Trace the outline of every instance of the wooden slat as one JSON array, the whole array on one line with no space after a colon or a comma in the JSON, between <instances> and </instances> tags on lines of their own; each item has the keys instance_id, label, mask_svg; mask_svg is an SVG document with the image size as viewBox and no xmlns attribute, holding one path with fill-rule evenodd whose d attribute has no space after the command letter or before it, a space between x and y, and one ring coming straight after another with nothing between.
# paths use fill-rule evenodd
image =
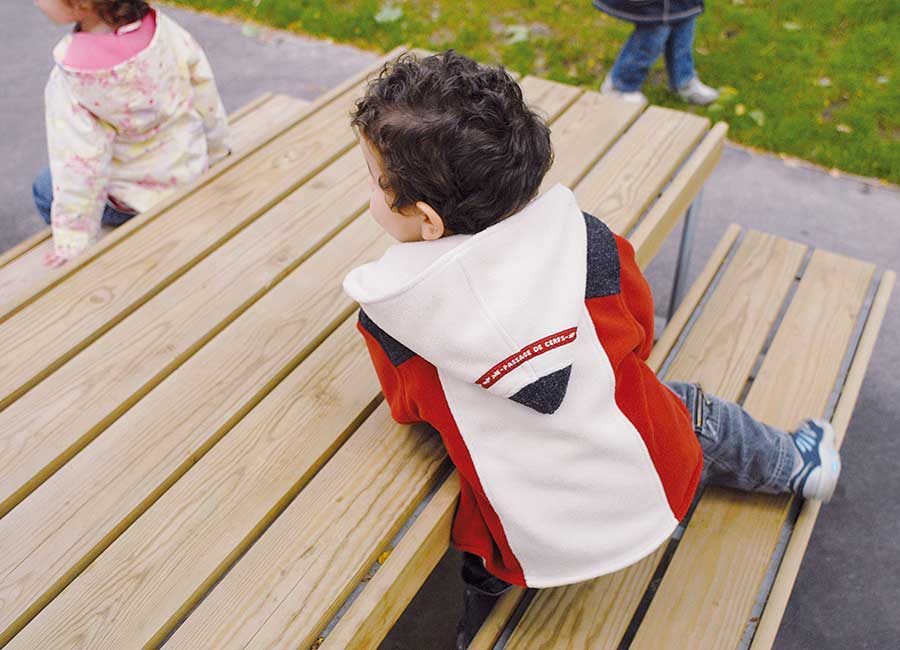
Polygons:
<instances>
[{"instance_id":1,"label":"wooden slat","mask_svg":"<svg viewBox=\"0 0 900 650\"><path fill-rule=\"evenodd\" d=\"M555 157L553 166L542 182L541 191L545 191L558 182L574 187L583 176L609 148L629 125L637 118L642 109L639 105L590 91L587 91L551 126Z\"/></svg>"},{"instance_id":2,"label":"wooden slat","mask_svg":"<svg viewBox=\"0 0 900 650\"><path fill-rule=\"evenodd\" d=\"M422 584L421 576L430 574L446 551L459 494L459 477L455 471L442 485L392 551L390 555L325 640L320 650L370 650L379 646L385 635L385 631L397 620Z\"/></svg>"},{"instance_id":3,"label":"wooden slat","mask_svg":"<svg viewBox=\"0 0 900 650\"><path fill-rule=\"evenodd\" d=\"M110 423L178 367L191 354L237 316L365 207L369 195L366 166L360 152L353 149L175 282L6 409L0 416L0 517L101 432Z\"/></svg>"},{"instance_id":4,"label":"wooden slat","mask_svg":"<svg viewBox=\"0 0 900 650\"><path fill-rule=\"evenodd\" d=\"M356 316L348 319L158 501L6 647L11 648L89 648L93 650L156 646L241 553L254 541L321 468L377 403L378 384L355 326ZM134 579L153 574L154 580Z\"/></svg>"},{"instance_id":5,"label":"wooden slat","mask_svg":"<svg viewBox=\"0 0 900 650\"><path fill-rule=\"evenodd\" d=\"M116 247L0 324L0 409L6 406L143 303L355 144L346 114L352 99L362 88L357 86L332 110L316 113L200 190L184 199L179 205L133 234L128 246Z\"/></svg>"},{"instance_id":6,"label":"wooden slat","mask_svg":"<svg viewBox=\"0 0 900 650\"><path fill-rule=\"evenodd\" d=\"M674 227L694 200L720 159L727 131L727 125L720 122L711 129L660 197L637 227L632 237L637 262L643 269L656 254Z\"/></svg>"},{"instance_id":7,"label":"wooden slat","mask_svg":"<svg viewBox=\"0 0 900 650\"><path fill-rule=\"evenodd\" d=\"M697 649L735 647L742 636L785 519L790 500L787 496L774 497L712 488L705 491L632 644L632 648L658 648L681 644ZM743 407L756 418L787 430L796 425L801 417L822 414L835 383L839 369L874 270L872 265L816 250Z\"/></svg>"},{"instance_id":8,"label":"wooden slat","mask_svg":"<svg viewBox=\"0 0 900 650\"><path fill-rule=\"evenodd\" d=\"M751 232L742 242L671 365L666 380L701 381L707 390L726 399L736 399L756 360L803 258L804 247L773 237ZM652 554L624 570L579 585L539 591L507 645L507 650L525 650L538 647L584 647L588 638L592 650L617 647L664 553L664 545ZM704 280L711 278L721 261L713 259L704 274ZM710 363L698 374L698 362L707 359ZM666 355L656 354L653 363L660 364ZM735 353L736 340L740 340L741 353ZM676 643L668 647L693 647ZM725 242L734 234L727 233ZM681 310L691 309L686 304Z\"/></svg>"},{"instance_id":9,"label":"wooden slat","mask_svg":"<svg viewBox=\"0 0 900 650\"><path fill-rule=\"evenodd\" d=\"M531 76L527 76L521 80L519 84L527 103L532 107L540 111L547 120L552 122L582 94L583 90L577 87Z\"/></svg>"},{"instance_id":10,"label":"wooden slat","mask_svg":"<svg viewBox=\"0 0 900 650\"><path fill-rule=\"evenodd\" d=\"M245 147L265 133L278 133L297 120L310 106L309 102L302 99L279 94L273 96L266 102L258 107L248 116L231 126L231 135L234 148Z\"/></svg>"},{"instance_id":11,"label":"wooden slat","mask_svg":"<svg viewBox=\"0 0 900 650\"><path fill-rule=\"evenodd\" d=\"M49 228L45 228L0 254L0 268L4 267L42 242L50 236Z\"/></svg>"},{"instance_id":12,"label":"wooden slat","mask_svg":"<svg viewBox=\"0 0 900 650\"><path fill-rule=\"evenodd\" d=\"M651 105L581 182L576 190L579 205L586 211L600 218L615 232L624 234L630 231L639 217L675 172L679 164L685 159L708 128L708 120L689 114Z\"/></svg>"},{"instance_id":13,"label":"wooden slat","mask_svg":"<svg viewBox=\"0 0 900 650\"><path fill-rule=\"evenodd\" d=\"M188 648L294 649L308 647L411 512L447 468L448 460L439 436L425 425L401 426L392 421L387 404L382 404L173 634L163 647L169 650Z\"/></svg>"},{"instance_id":14,"label":"wooden slat","mask_svg":"<svg viewBox=\"0 0 900 650\"><path fill-rule=\"evenodd\" d=\"M51 232L49 228L45 228L26 241L0 256L0 305L6 304L28 286L39 282L54 271L45 267L42 260L45 253L52 249ZM308 105L306 101L281 95L273 98L271 94L266 93L229 116L233 150L239 153L248 149L258 140L259 132L284 124L288 115L294 115ZM101 240L112 230L104 228L100 233Z\"/></svg>"},{"instance_id":15,"label":"wooden slat","mask_svg":"<svg viewBox=\"0 0 900 650\"><path fill-rule=\"evenodd\" d=\"M339 280L352 268L379 256L389 244L388 238L367 214L363 215L281 282L115 422L98 438L0 521L0 582L5 590L0 602L0 629L8 637L96 557L127 526L273 388L354 309L341 289Z\"/></svg>"},{"instance_id":16,"label":"wooden slat","mask_svg":"<svg viewBox=\"0 0 900 650\"><path fill-rule=\"evenodd\" d=\"M749 650L767 650L773 646L775 639L814 526L821 507L821 501L806 500L802 504L796 521L752 642ZM838 447L842 443L861 388L864 375L875 347L875 343L887 309L887 305L896 280L896 273L886 272L882 278L840 396L832 421L837 437Z\"/></svg>"},{"instance_id":17,"label":"wooden slat","mask_svg":"<svg viewBox=\"0 0 900 650\"><path fill-rule=\"evenodd\" d=\"M55 270L47 277L27 288L5 303L0 305L0 323L69 277L90 264L96 259L133 236L143 228L196 192L241 163L252 153L264 147L280 134L267 132L259 136L243 153L237 152L207 172L189 186L175 192L152 208L114 230L112 234L60 268ZM291 129L301 121L323 110L331 110L335 101L365 81L386 61L397 56L404 48L396 48L379 59L373 66L354 75L317 98L298 119L296 124L290 125Z\"/></svg>"}]
</instances>

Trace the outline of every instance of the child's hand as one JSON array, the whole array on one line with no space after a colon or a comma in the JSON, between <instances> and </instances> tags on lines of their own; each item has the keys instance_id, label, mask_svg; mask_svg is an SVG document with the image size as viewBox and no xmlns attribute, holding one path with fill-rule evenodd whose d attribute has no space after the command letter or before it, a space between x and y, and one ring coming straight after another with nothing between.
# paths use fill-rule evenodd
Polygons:
<instances>
[{"instance_id":1,"label":"child's hand","mask_svg":"<svg viewBox=\"0 0 900 650\"><path fill-rule=\"evenodd\" d=\"M51 250L44 253L43 262L46 267L53 268L57 268L61 266L66 263L68 259L58 255L53 251Z\"/></svg>"}]
</instances>

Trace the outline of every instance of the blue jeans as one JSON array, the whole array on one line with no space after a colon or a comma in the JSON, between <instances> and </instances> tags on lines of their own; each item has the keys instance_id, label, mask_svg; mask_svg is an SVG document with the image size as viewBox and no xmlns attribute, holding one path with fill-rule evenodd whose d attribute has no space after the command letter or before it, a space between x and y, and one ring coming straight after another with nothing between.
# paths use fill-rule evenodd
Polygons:
<instances>
[{"instance_id":1,"label":"blue jeans","mask_svg":"<svg viewBox=\"0 0 900 650\"><path fill-rule=\"evenodd\" d=\"M51 225L51 207L53 199L53 184L50 169L46 167L37 177L33 184L32 191L35 205L39 214L47 224ZM108 203L103 210L102 225L114 227L121 225L136 215L138 213L119 210Z\"/></svg>"},{"instance_id":2,"label":"blue jeans","mask_svg":"<svg viewBox=\"0 0 900 650\"><path fill-rule=\"evenodd\" d=\"M693 55L693 46L696 18L691 18L679 22L668 24L636 24L633 32L623 47L612 69L612 81L615 89L624 92L635 92L640 90L653 64L664 53L671 88L677 90L686 85L695 75Z\"/></svg>"},{"instance_id":3,"label":"blue jeans","mask_svg":"<svg viewBox=\"0 0 900 650\"><path fill-rule=\"evenodd\" d=\"M685 404L691 414L702 450L704 462L701 484L721 486L751 492L784 493L789 491L789 480L793 469L794 455L794 444L789 434L755 420L738 405L705 393L699 385L677 382L664 382ZM478 556L464 552L462 577L465 584L483 596L497 597L512 586L489 573Z\"/></svg>"}]
</instances>

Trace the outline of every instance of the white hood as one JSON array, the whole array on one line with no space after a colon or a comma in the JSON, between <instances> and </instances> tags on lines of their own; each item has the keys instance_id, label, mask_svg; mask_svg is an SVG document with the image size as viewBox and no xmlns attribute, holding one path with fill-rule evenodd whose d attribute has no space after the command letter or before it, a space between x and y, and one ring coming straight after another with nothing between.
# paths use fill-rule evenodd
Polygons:
<instances>
[{"instance_id":1,"label":"white hood","mask_svg":"<svg viewBox=\"0 0 900 650\"><path fill-rule=\"evenodd\" d=\"M477 235L455 235L433 242L401 243L390 248L381 259L354 269L343 282L346 293L359 302L370 319L388 334L445 373L467 383L479 384L490 393L519 402L543 413L552 413L560 406L567 387L578 322L584 308L586 264L586 236L584 216L570 190L558 184L517 213Z\"/></svg>"}]
</instances>

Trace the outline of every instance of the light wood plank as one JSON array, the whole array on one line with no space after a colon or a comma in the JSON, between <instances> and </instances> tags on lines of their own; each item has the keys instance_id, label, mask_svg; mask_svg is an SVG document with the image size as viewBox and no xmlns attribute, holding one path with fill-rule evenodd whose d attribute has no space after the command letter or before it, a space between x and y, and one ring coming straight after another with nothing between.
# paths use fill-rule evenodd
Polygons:
<instances>
[{"instance_id":1,"label":"light wood plank","mask_svg":"<svg viewBox=\"0 0 900 650\"><path fill-rule=\"evenodd\" d=\"M157 645L242 552L258 537L346 440L378 402L378 384L355 324L355 315L349 318L222 440L177 482L73 583L64 591L7 647L116 649Z\"/></svg>"},{"instance_id":2,"label":"light wood plank","mask_svg":"<svg viewBox=\"0 0 900 650\"><path fill-rule=\"evenodd\" d=\"M735 647L741 638L780 533L790 501L787 496L774 497L762 494L746 494L720 489L706 489L631 647L636 649L667 647L680 643L696 649ZM804 416L821 415L832 390L858 314L874 270L872 265L816 250L743 407L756 418L785 429L791 429Z\"/></svg>"},{"instance_id":3,"label":"light wood plank","mask_svg":"<svg viewBox=\"0 0 900 650\"><path fill-rule=\"evenodd\" d=\"M231 126L231 135L234 148L245 147L259 138L263 133L277 134L296 121L310 106L309 102L302 99L279 94L270 97L268 101L259 106L244 118Z\"/></svg>"},{"instance_id":4,"label":"light wood plank","mask_svg":"<svg viewBox=\"0 0 900 650\"><path fill-rule=\"evenodd\" d=\"M109 429L0 520L0 584L4 589L0 604L0 629L7 638L55 595L201 457L328 335L354 308L341 290L339 280L352 268L379 256L389 244L388 238L366 213L356 220L175 371L172 375L112 424Z\"/></svg>"},{"instance_id":5,"label":"light wood plank","mask_svg":"<svg viewBox=\"0 0 900 650\"><path fill-rule=\"evenodd\" d=\"M26 241L0 256L0 305L8 303L27 286L38 283L50 276L55 271L43 265L43 255L52 249L51 232L49 228L45 228ZM274 98L268 92L237 111L229 117L233 150L238 153L248 150L258 139L260 131L283 127L287 118L295 115L309 104L303 100L280 95ZM112 229L105 228L101 230L100 241L113 231Z\"/></svg>"},{"instance_id":6,"label":"light wood plank","mask_svg":"<svg viewBox=\"0 0 900 650\"><path fill-rule=\"evenodd\" d=\"M518 82L524 97L529 107L541 114L547 122L552 122L564 111L582 94L583 90L577 87L531 76L527 76Z\"/></svg>"},{"instance_id":7,"label":"light wood plank","mask_svg":"<svg viewBox=\"0 0 900 650\"><path fill-rule=\"evenodd\" d=\"M142 304L355 144L346 113L361 86L351 90L333 110L316 113L209 184L187 197L178 206L142 228L129 239L129 245L114 248L0 324L0 409L5 407Z\"/></svg>"},{"instance_id":8,"label":"light wood plank","mask_svg":"<svg viewBox=\"0 0 900 650\"><path fill-rule=\"evenodd\" d=\"M392 537L449 465L440 437L425 425L401 426L392 421L387 405L383 403L174 633L163 647L167 650L207 647L275 650L308 647Z\"/></svg>"},{"instance_id":9,"label":"light wood plank","mask_svg":"<svg viewBox=\"0 0 900 650\"><path fill-rule=\"evenodd\" d=\"M773 645L805 552L821 507L821 502L809 500L803 502L757 628L749 650L769 650ZM882 278L840 396L832 421L837 437L838 447L842 443L861 388L864 375L875 347L875 343L886 313L888 302L896 280L896 273L886 272Z\"/></svg>"},{"instance_id":10,"label":"light wood plank","mask_svg":"<svg viewBox=\"0 0 900 650\"><path fill-rule=\"evenodd\" d=\"M689 114L651 105L586 176L576 189L576 196L582 209L601 219L614 231L620 234L628 233L640 216L692 150L708 128L708 120Z\"/></svg>"},{"instance_id":11,"label":"light wood plank","mask_svg":"<svg viewBox=\"0 0 900 650\"><path fill-rule=\"evenodd\" d=\"M637 227L631 239L634 243L636 260L643 269L656 254L675 226L685 213L720 160L728 125L720 122L707 134L685 164L677 173L673 180Z\"/></svg>"},{"instance_id":12,"label":"light wood plank","mask_svg":"<svg viewBox=\"0 0 900 650\"><path fill-rule=\"evenodd\" d=\"M49 228L45 228L0 254L0 268L4 267L45 240L50 236Z\"/></svg>"},{"instance_id":13,"label":"light wood plank","mask_svg":"<svg viewBox=\"0 0 900 650\"><path fill-rule=\"evenodd\" d=\"M707 390L726 399L736 399L756 360L802 260L804 251L802 246L751 231L745 238L684 342L665 379L680 381L697 381L698 359L722 359L720 363L711 363L700 379ZM621 571L581 584L538 592L507 644L507 650L528 650L539 647L568 648L617 648L666 548L662 546L641 561ZM704 281L710 280L720 262L713 261L706 269ZM734 354L735 338L746 348L745 353ZM656 354L652 368L656 371L666 355ZM718 251L724 256L727 246ZM725 242L733 236L727 232ZM682 647L677 644L662 647Z\"/></svg>"},{"instance_id":14,"label":"light wood plank","mask_svg":"<svg viewBox=\"0 0 900 650\"><path fill-rule=\"evenodd\" d=\"M320 650L370 650L378 646L421 586L421 576L430 574L445 552L459 495L459 477L455 470L432 498L377 572L325 640Z\"/></svg>"},{"instance_id":15,"label":"light wood plank","mask_svg":"<svg viewBox=\"0 0 900 650\"><path fill-rule=\"evenodd\" d=\"M244 230L34 388L0 413L0 517L161 381L205 343L364 209L369 197L368 174L361 153L354 148Z\"/></svg>"},{"instance_id":16,"label":"light wood plank","mask_svg":"<svg viewBox=\"0 0 900 650\"><path fill-rule=\"evenodd\" d=\"M250 144L245 152L233 154L207 172L191 185L175 192L149 210L114 230L112 234L75 259L55 270L47 277L27 288L5 303L0 305L0 323L69 277L126 240L187 197L244 161L247 156L268 144L280 134L267 132L260 135ZM349 78L318 97L290 128L312 115L324 110L330 110L341 96L351 93L353 88L362 84L382 66L384 62L397 56L404 48L395 48L368 68ZM337 106L341 111L339 102Z\"/></svg>"},{"instance_id":17,"label":"light wood plank","mask_svg":"<svg viewBox=\"0 0 900 650\"><path fill-rule=\"evenodd\" d=\"M560 182L573 188L586 173L638 116L642 109L639 105L589 91L578 98L559 119L552 124L552 135L555 157L553 166L542 182L541 191L545 191Z\"/></svg>"}]
</instances>

